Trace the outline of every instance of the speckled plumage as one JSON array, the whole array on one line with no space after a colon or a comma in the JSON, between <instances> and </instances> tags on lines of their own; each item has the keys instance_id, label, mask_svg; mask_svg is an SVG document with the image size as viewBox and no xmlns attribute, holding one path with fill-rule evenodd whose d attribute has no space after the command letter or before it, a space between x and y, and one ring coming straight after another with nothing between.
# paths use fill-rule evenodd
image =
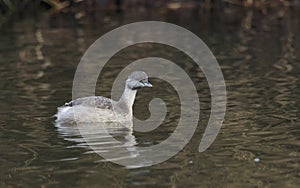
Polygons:
<instances>
[{"instance_id":1,"label":"speckled plumage","mask_svg":"<svg viewBox=\"0 0 300 188\"><path fill-rule=\"evenodd\" d=\"M89 97L85 97L77 99L64 104L66 105L63 106L68 106L70 107L78 105L80 105L94 107L102 109L111 109L112 107L112 100L108 98L101 96L91 96Z\"/></svg>"},{"instance_id":2,"label":"speckled plumage","mask_svg":"<svg viewBox=\"0 0 300 188\"><path fill-rule=\"evenodd\" d=\"M60 124L72 124L80 122L92 123L99 122L119 122L126 125L132 126L132 108L134 101L136 95L137 89L144 87L153 87L148 81L148 77L146 73L141 71L135 71L130 75L126 81L125 89L119 101L114 101L108 98L101 96L94 96L79 98L72 101L66 103L61 107L59 107L56 116L57 117L56 122Z\"/></svg>"}]
</instances>

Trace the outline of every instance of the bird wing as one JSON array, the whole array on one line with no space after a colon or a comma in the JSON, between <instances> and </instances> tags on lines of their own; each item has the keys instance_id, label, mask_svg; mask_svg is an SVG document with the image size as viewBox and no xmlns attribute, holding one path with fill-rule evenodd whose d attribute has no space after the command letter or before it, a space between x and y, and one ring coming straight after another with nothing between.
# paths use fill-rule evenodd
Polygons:
<instances>
[{"instance_id":1,"label":"bird wing","mask_svg":"<svg viewBox=\"0 0 300 188\"><path fill-rule=\"evenodd\" d=\"M101 96L92 96L88 97L85 97L76 99L64 104L64 106L70 106L70 107L78 105L88 106L95 107L103 109L111 109L112 107L112 100L108 98Z\"/></svg>"}]
</instances>

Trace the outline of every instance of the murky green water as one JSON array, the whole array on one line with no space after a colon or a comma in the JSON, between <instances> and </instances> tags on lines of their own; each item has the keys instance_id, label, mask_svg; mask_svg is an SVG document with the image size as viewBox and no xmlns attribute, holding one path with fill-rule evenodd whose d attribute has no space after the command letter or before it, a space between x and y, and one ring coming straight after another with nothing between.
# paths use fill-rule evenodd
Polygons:
<instances>
[{"instance_id":1,"label":"murky green water","mask_svg":"<svg viewBox=\"0 0 300 188\"><path fill-rule=\"evenodd\" d=\"M264 16L253 11L236 16L229 14L218 16L213 14L191 11L148 12L114 14L99 13L76 20L72 14L64 14L51 16L13 18L11 22L2 26L0 32L1 91L0 100L0 187L155 187L296 187L300 184L299 173L300 123L299 119L300 93L299 77L300 69L300 32L299 11L288 11L281 20L272 15ZM147 56L149 51L174 61L190 74L198 91L201 105L201 113L198 128L188 145L174 157L167 161L158 165L136 169L129 169L106 161L88 148L79 135L70 135L54 126L54 115L58 106L71 99L72 82L76 67L85 50L99 37L106 32L123 24L151 19L171 22L187 28L202 38L217 57L225 78L228 96L226 117L220 133L211 147L203 153L198 153L198 147L210 114L210 95L206 80L200 69L181 53L176 51L161 51L159 46L137 46L119 53L108 65L105 74L101 75L97 89L97 95L110 96L111 85L115 77L124 66L132 61ZM155 131L147 133L134 133L138 145L145 146L156 144L167 138L176 127L179 113L179 102L171 86L161 80L151 79L155 87L139 92L133 113L142 120L149 117L147 105L153 96L161 98L168 104L168 116L166 122Z\"/></svg>"}]
</instances>

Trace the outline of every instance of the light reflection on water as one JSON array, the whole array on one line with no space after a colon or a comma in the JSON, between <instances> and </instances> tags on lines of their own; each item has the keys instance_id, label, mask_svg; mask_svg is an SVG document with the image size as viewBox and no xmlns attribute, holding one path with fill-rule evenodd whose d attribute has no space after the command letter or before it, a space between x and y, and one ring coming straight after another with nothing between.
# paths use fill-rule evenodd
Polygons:
<instances>
[{"instance_id":1,"label":"light reflection on water","mask_svg":"<svg viewBox=\"0 0 300 188\"><path fill-rule=\"evenodd\" d=\"M280 21L267 18L251 20L250 12L238 23L228 25L221 22L199 27L190 20L186 23L176 19L174 22L196 32L208 45L216 55L223 71L227 86L228 102L224 124L214 144L205 153L198 153L198 147L210 113L210 96L208 87L204 76L184 54L175 51L161 52L159 46L146 46L124 51L114 58L104 74L99 79L97 94L110 97L110 90L113 79L126 63L145 56L154 49L153 55L161 55L176 62L190 74L197 88L201 104L201 117L198 128L189 144L173 158L159 165L137 169L130 169L105 161L99 155L92 153L80 135L72 128L56 128L53 124L56 107L71 99L72 81L77 64L82 54L91 43L105 32L124 23L112 16L111 24L100 23L95 25L88 22L79 26L74 20L56 21L50 18L28 18L14 22L1 30L0 43L1 70L0 123L0 187L11 185L15 187L24 185L39 186L84 186L123 187L160 185L167 187L171 186L238 187L247 185L253 187L272 187L276 185L286 187L295 187L300 184L299 177L299 150L300 146L299 111L300 101L299 68L299 23L296 18L284 18ZM153 79L155 89L142 91L138 95L134 110L135 115L141 119L147 119L149 115L147 105L153 96L161 98L166 102L168 110L167 118L162 126L150 133L133 133L129 139L130 147L139 146L149 146L159 143L169 136L177 125L179 101L172 87L160 80ZM106 138L97 133L91 136L102 151L110 147L110 143L102 142ZM126 131L116 131L119 140L125 139ZM172 20L172 16L165 15L164 20ZM260 162L255 162L254 158L259 158ZM251 29L248 24L256 26Z\"/></svg>"},{"instance_id":2,"label":"light reflection on water","mask_svg":"<svg viewBox=\"0 0 300 188\"><path fill-rule=\"evenodd\" d=\"M119 126L117 129L116 125L111 125L114 123L96 123L90 124L84 123L86 124L79 124L72 126L65 126L57 124L59 136L60 134L65 140L79 143L75 146L82 147L91 147L92 151L86 152L86 154L94 153L95 152L99 154L104 153L111 153L111 158L107 159L110 161L116 161L128 158L135 158L138 153L137 149L134 148L137 143L135 137L132 130L126 129Z\"/></svg>"}]
</instances>

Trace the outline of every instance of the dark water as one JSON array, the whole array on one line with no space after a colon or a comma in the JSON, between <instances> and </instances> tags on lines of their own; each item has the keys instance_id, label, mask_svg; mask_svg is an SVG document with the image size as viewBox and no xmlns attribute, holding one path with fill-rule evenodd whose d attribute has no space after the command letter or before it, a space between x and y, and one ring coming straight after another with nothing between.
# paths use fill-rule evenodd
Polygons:
<instances>
[{"instance_id":1,"label":"dark water","mask_svg":"<svg viewBox=\"0 0 300 188\"><path fill-rule=\"evenodd\" d=\"M1 26L0 35L1 88L0 103L0 187L154 187L297 187L300 183L299 164L300 146L300 123L299 119L300 93L299 75L300 71L300 31L299 10L287 11L280 19L272 12L267 16L257 12L228 12L221 15L192 10L180 11L157 11L126 13L99 13L75 19L73 14L66 13L49 16L20 16ZM198 128L191 140L183 150L167 161L157 165L135 169L129 169L104 160L90 150L78 135L68 134L54 126L54 115L58 106L71 99L72 83L77 64L85 51L95 40L108 31L124 24L144 20L158 20L170 22L185 27L199 36L214 53L222 69L226 81L228 102L225 120L220 133L209 149L202 153L198 153L198 146L210 114L210 94L204 75L195 65L179 52L174 51L162 52L159 46L137 46L119 53L110 63L105 72L99 79L102 83L97 88L97 94L109 97L112 82L123 66L135 60L147 56L148 50L174 61L190 74L199 93L201 112ZM175 128L178 120L179 106L178 98L171 86L161 80L151 79L156 87L139 92L134 108L136 118L145 119L149 117L147 106L152 96L162 98L167 104L169 114L163 126L149 133L134 133L137 144L144 146L156 144L167 138Z\"/></svg>"}]
</instances>

